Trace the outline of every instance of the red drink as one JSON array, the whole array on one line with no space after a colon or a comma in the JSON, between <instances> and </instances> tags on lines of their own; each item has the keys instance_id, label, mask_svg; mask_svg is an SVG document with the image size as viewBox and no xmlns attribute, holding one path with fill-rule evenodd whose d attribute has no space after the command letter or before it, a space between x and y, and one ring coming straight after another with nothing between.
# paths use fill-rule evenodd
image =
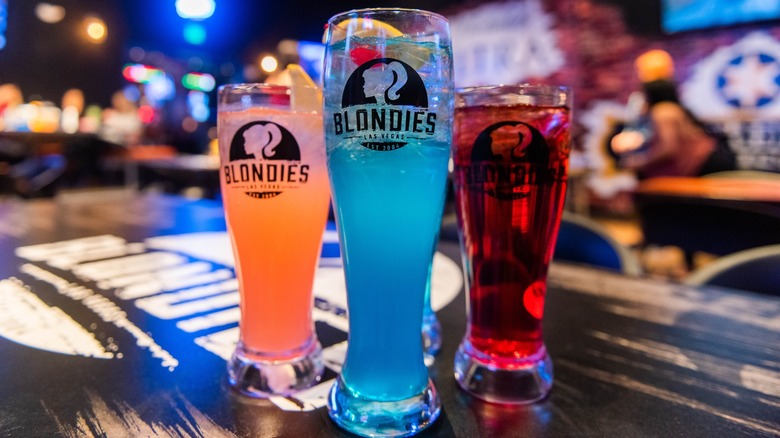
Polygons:
<instances>
[{"instance_id":1,"label":"red drink","mask_svg":"<svg viewBox=\"0 0 780 438\"><path fill-rule=\"evenodd\" d=\"M521 94L530 92L524 88L515 94L518 87L493 87L460 93L455 117L453 158L455 166L454 177L456 199L468 295L469 325L456 362L456 377L464 388L483 399L505 402L526 402L543 397L546 393L528 394L526 381L520 388L513 387L513 370L521 370L523 380L541 362L549 364L542 337L542 319L548 266L553 254L565 196L570 144L570 110L555 92L567 96L560 88L538 87L547 99ZM486 377L467 382L468 366L493 370L508 370L495 387L484 388ZM547 372L551 383L551 368ZM488 380L497 376L488 374Z\"/></svg>"}]
</instances>

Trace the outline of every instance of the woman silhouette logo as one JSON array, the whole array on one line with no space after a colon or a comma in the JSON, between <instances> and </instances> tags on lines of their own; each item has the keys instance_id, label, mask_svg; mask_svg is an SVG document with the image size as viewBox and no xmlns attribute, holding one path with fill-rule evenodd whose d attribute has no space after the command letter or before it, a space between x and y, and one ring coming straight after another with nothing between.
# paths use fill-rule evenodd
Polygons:
<instances>
[{"instance_id":1,"label":"woman silhouette logo","mask_svg":"<svg viewBox=\"0 0 780 438\"><path fill-rule=\"evenodd\" d=\"M418 73L410 66L402 61L391 58L379 58L367 62L358 67L347 80L342 98L342 107L371 104L413 106L423 108L428 108L428 98L424 83Z\"/></svg>"},{"instance_id":2,"label":"woman silhouette logo","mask_svg":"<svg viewBox=\"0 0 780 438\"><path fill-rule=\"evenodd\" d=\"M552 177L546 170L550 164L550 149L542 133L529 124L517 121L504 121L489 126L480 133L474 143L471 155L472 163L479 169L486 167L494 169L494 179L487 183L473 186L472 189L480 191L501 200L513 200L525 198L531 193L528 182L532 179L538 183L545 181ZM533 178L527 177L534 174ZM518 180L518 175L522 175Z\"/></svg>"},{"instance_id":3,"label":"woman silhouette logo","mask_svg":"<svg viewBox=\"0 0 780 438\"><path fill-rule=\"evenodd\" d=\"M236 132L231 143L230 156L230 161L250 159L277 160L283 160L300 161L300 150L296 140L288 130L276 123L265 121L257 121L246 124Z\"/></svg>"},{"instance_id":4,"label":"woman silhouette logo","mask_svg":"<svg viewBox=\"0 0 780 438\"><path fill-rule=\"evenodd\" d=\"M535 128L523 122L511 121L506 121L493 124L481 132L474 143L472 151L472 161L486 161L500 163L531 163L543 165L548 165L550 158L549 147L543 135Z\"/></svg>"},{"instance_id":5,"label":"woman silhouette logo","mask_svg":"<svg viewBox=\"0 0 780 438\"><path fill-rule=\"evenodd\" d=\"M367 99L374 98L377 104L383 105L386 104L386 98L392 102L397 101L401 96L397 93L407 82L408 76L402 65L398 61L394 61L387 64L377 64L366 70L362 74L364 81L363 92Z\"/></svg>"}]
</instances>

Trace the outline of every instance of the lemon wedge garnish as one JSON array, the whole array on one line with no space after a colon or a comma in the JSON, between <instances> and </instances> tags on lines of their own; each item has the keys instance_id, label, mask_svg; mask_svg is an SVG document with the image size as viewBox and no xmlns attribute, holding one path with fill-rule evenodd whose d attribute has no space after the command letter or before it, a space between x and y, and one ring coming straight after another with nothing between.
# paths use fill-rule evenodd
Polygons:
<instances>
[{"instance_id":1,"label":"lemon wedge garnish","mask_svg":"<svg viewBox=\"0 0 780 438\"><path fill-rule=\"evenodd\" d=\"M334 26L331 30L331 37L330 44L334 44L347 38L346 36L363 38L370 37L397 38L404 35L399 29L385 22L379 20L368 18L351 18L343 21ZM432 50L421 46L413 45L401 45L394 47L383 47L380 51L379 57L385 55L389 55L394 58L402 60L414 68L417 69L429 61ZM327 43L327 28L323 38L323 43ZM362 58L360 56L352 58L354 62L359 63L356 58Z\"/></svg>"},{"instance_id":2,"label":"lemon wedge garnish","mask_svg":"<svg viewBox=\"0 0 780 438\"><path fill-rule=\"evenodd\" d=\"M320 111L322 107L322 91L300 65L296 64L289 64L286 69L289 75L291 83L290 88L291 92L290 101L291 109L294 111L308 112L315 111Z\"/></svg>"},{"instance_id":3,"label":"lemon wedge garnish","mask_svg":"<svg viewBox=\"0 0 780 438\"><path fill-rule=\"evenodd\" d=\"M293 88L297 87L317 87L316 83L313 80L299 64L290 63L286 68L290 77L291 83Z\"/></svg>"},{"instance_id":4,"label":"lemon wedge garnish","mask_svg":"<svg viewBox=\"0 0 780 438\"><path fill-rule=\"evenodd\" d=\"M345 40L348 34L352 37L379 37L392 38L402 36L402 32L393 26L382 21L369 18L351 18L343 21L335 25L331 30L331 37L330 44ZM323 34L323 43L326 43L327 35L327 28L324 36Z\"/></svg>"}]
</instances>

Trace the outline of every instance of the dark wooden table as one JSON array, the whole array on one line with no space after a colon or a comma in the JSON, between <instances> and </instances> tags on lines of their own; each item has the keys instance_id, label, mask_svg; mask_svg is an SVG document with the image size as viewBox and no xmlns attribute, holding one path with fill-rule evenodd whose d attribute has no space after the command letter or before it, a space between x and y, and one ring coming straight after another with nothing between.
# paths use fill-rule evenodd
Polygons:
<instances>
[{"instance_id":1,"label":"dark wooden table","mask_svg":"<svg viewBox=\"0 0 780 438\"><path fill-rule=\"evenodd\" d=\"M227 387L224 356L235 334L236 296L229 263L220 261L225 229L220 203L165 196L142 196L127 192L67 194L48 201L0 201L0 436L20 437L143 436L221 437L236 436L333 437L351 436L336 427L311 395L271 401L249 399L235 394ZM493 405L476 400L459 390L452 376L452 359L466 323L463 292L437 313L443 325L444 346L430 372L443 400L442 418L420 436L491 437L576 436L649 437L780 436L780 299L737 291L696 289L644 279L632 279L590 268L559 264L552 267L545 320L546 341L555 365L555 384L550 398L530 406ZM318 334L330 356L327 378L334 378L339 346L346 340L345 321L339 304L318 298L316 314ZM457 242L442 241L438 250L454 260L459 260Z\"/></svg>"}]
</instances>

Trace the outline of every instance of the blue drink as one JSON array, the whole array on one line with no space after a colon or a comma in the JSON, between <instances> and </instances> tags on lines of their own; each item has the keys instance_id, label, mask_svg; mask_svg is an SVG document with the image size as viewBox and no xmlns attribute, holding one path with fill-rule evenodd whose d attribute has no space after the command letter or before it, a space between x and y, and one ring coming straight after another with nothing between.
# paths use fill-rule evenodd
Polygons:
<instances>
[{"instance_id":1,"label":"blue drink","mask_svg":"<svg viewBox=\"0 0 780 438\"><path fill-rule=\"evenodd\" d=\"M446 182L449 144L427 143L410 144L389 154L369 151L359 145L341 144L329 151L329 166L339 231L345 257L345 272L348 291L350 327L349 344L343 378L354 391L378 400L402 400L420 393L428 383L427 371L422 358L422 339L420 335L424 298L433 246L441 218L440 213L444 192L440 189Z\"/></svg>"},{"instance_id":2,"label":"blue drink","mask_svg":"<svg viewBox=\"0 0 780 438\"><path fill-rule=\"evenodd\" d=\"M433 263L433 257L431 257L426 285L423 312L422 338L425 364L429 366L433 364L438 353L441 347L441 326L433 309L431 303L431 298ZM438 242L438 229L437 229L432 256L435 255L436 249Z\"/></svg>"},{"instance_id":3,"label":"blue drink","mask_svg":"<svg viewBox=\"0 0 780 438\"><path fill-rule=\"evenodd\" d=\"M328 400L329 414L344 429L365 436L398 436L414 434L430 425L439 416L440 404L423 359L422 328L425 295L432 254L441 219L452 133L453 95L451 53L447 20L437 15L415 10L374 9L344 13L329 20L326 49L324 95L326 142L330 180L346 278L350 331L346 361Z\"/></svg>"}]
</instances>

